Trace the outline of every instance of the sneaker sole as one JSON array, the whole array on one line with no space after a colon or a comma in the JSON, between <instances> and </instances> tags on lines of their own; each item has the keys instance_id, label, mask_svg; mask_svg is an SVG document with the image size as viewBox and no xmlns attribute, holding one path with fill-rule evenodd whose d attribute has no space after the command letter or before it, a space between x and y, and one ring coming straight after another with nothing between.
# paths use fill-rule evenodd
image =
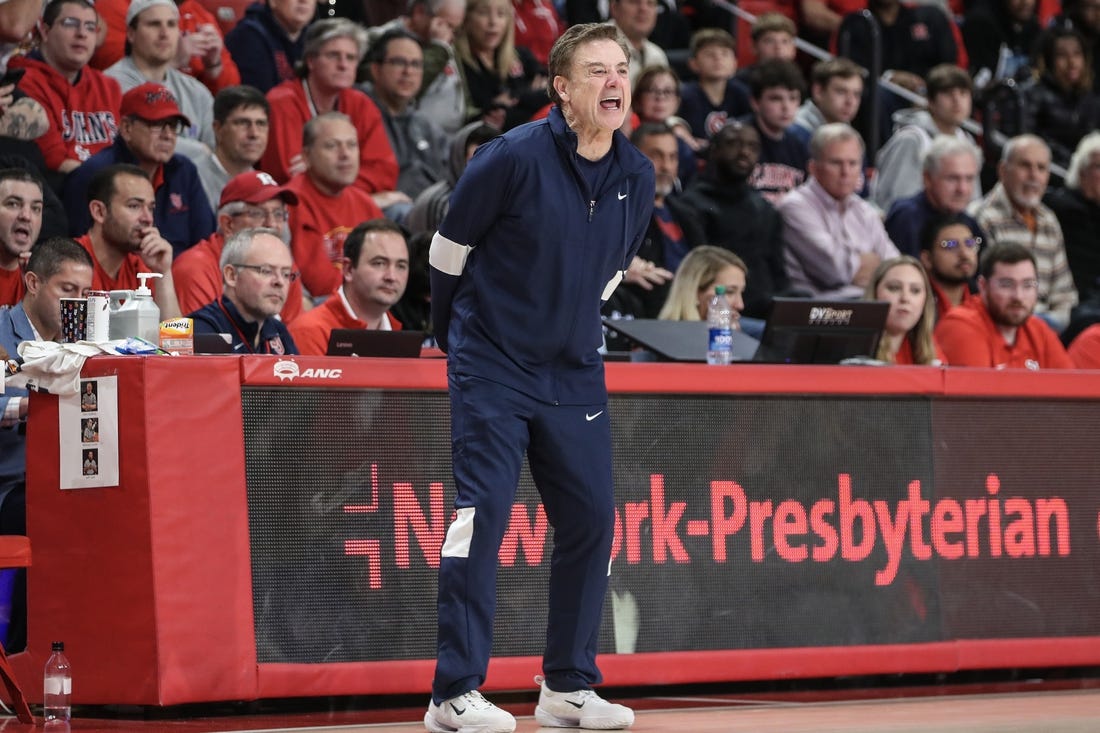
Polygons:
<instances>
[{"instance_id":1,"label":"sneaker sole","mask_svg":"<svg viewBox=\"0 0 1100 733\"><path fill-rule=\"evenodd\" d=\"M633 715L628 719L621 717L606 717L602 718L590 717L583 719L579 718L559 718L540 707L536 707L534 718L542 727L577 728L592 730L620 730L630 727L634 721Z\"/></svg>"},{"instance_id":2,"label":"sneaker sole","mask_svg":"<svg viewBox=\"0 0 1100 733\"><path fill-rule=\"evenodd\" d=\"M425 714L424 719L424 726L431 733L514 733L516 724L492 726L494 725L484 725L462 726L457 728L438 723L430 712Z\"/></svg>"}]
</instances>

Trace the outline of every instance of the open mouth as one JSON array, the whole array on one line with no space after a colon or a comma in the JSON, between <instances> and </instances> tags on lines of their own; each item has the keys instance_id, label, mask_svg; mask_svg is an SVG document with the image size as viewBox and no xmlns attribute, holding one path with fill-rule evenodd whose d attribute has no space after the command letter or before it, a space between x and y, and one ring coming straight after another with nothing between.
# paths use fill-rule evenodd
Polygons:
<instances>
[{"instance_id":1,"label":"open mouth","mask_svg":"<svg viewBox=\"0 0 1100 733\"><path fill-rule=\"evenodd\" d=\"M610 111L617 111L622 109L622 99L619 97L607 97L600 100L599 104L602 109Z\"/></svg>"}]
</instances>

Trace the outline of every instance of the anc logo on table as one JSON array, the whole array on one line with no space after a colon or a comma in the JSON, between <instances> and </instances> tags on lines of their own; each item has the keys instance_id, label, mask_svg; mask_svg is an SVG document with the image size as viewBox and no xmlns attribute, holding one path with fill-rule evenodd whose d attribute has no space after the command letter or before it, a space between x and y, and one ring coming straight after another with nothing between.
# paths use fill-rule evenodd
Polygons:
<instances>
[{"instance_id":1,"label":"anc logo on table","mask_svg":"<svg viewBox=\"0 0 1100 733\"><path fill-rule=\"evenodd\" d=\"M282 381L292 381L296 378L342 379L342 368L310 368L300 371L296 362L292 360L281 360L275 362L272 373Z\"/></svg>"}]
</instances>

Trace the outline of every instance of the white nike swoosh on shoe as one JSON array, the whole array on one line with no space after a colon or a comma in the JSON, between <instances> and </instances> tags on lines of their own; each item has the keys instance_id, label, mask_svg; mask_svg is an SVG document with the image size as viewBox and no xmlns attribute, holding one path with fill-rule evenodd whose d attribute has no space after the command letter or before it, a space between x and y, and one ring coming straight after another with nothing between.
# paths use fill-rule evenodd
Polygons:
<instances>
[{"instance_id":1,"label":"white nike swoosh on shoe","mask_svg":"<svg viewBox=\"0 0 1100 733\"><path fill-rule=\"evenodd\" d=\"M590 415L586 413L585 417L586 421L590 422L598 417L603 414L603 410L602 410L594 414Z\"/></svg>"}]
</instances>

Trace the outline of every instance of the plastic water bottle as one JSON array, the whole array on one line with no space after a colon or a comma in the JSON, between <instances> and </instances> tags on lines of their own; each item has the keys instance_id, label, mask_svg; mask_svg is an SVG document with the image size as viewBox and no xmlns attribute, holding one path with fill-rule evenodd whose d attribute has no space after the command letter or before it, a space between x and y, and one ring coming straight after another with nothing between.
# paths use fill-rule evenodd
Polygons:
<instances>
[{"instance_id":1,"label":"plastic water bottle","mask_svg":"<svg viewBox=\"0 0 1100 733\"><path fill-rule=\"evenodd\" d=\"M732 343L732 309L725 297L725 287L720 285L715 287L715 296L709 301L707 317L709 328L707 359L707 363L713 365L727 365L731 363Z\"/></svg>"},{"instance_id":2,"label":"plastic water bottle","mask_svg":"<svg viewBox=\"0 0 1100 733\"><path fill-rule=\"evenodd\" d=\"M71 688L72 684L70 663L64 653L64 642L56 641L52 643L52 653L45 666L43 703L45 721L53 720L68 721L71 716Z\"/></svg>"}]
</instances>

